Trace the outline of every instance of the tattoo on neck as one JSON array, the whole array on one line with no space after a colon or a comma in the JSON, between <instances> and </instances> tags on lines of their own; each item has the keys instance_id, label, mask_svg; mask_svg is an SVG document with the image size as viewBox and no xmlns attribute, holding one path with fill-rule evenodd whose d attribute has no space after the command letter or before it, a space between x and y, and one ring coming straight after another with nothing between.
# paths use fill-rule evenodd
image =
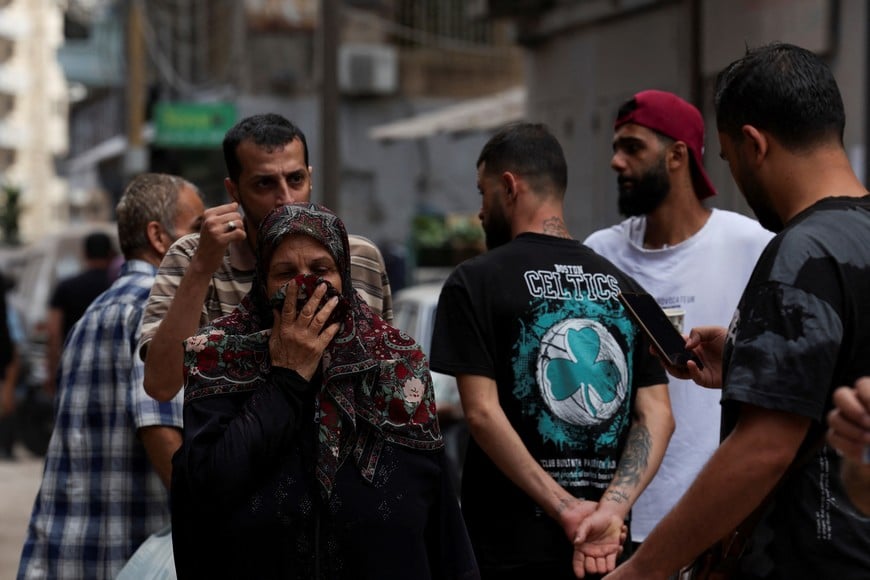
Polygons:
<instances>
[{"instance_id":1,"label":"tattoo on neck","mask_svg":"<svg viewBox=\"0 0 870 580\"><path fill-rule=\"evenodd\" d=\"M571 237L561 217L553 217L545 219L543 223L543 233L551 236L563 238L569 238Z\"/></svg>"}]
</instances>

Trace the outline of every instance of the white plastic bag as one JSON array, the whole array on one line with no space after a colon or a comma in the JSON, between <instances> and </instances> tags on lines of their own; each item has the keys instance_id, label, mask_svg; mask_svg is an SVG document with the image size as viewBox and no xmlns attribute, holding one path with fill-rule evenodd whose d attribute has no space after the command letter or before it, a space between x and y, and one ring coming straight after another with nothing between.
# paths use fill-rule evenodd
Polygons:
<instances>
[{"instance_id":1,"label":"white plastic bag","mask_svg":"<svg viewBox=\"0 0 870 580\"><path fill-rule=\"evenodd\" d=\"M135 552L118 574L117 580L177 580L172 546L171 525L166 527L151 535Z\"/></svg>"}]
</instances>

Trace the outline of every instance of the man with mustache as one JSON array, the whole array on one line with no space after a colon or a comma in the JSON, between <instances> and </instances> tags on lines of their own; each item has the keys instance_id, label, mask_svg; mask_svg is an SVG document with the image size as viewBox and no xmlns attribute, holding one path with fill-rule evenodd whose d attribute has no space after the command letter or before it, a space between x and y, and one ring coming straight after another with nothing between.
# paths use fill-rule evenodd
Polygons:
<instances>
[{"instance_id":1,"label":"man with mustache","mask_svg":"<svg viewBox=\"0 0 870 580\"><path fill-rule=\"evenodd\" d=\"M149 395L160 401L170 401L183 386L183 341L200 327L221 316L232 312L250 288L254 274L254 253L256 229L263 218L273 208L290 203L309 201L312 189L312 174L306 137L295 124L278 114L268 113L245 117L226 133L223 144L227 174L224 183L232 202L205 210L202 232L181 240L169 250L156 278L144 315L140 352L146 363L144 388ZM377 247L366 237L350 235L351 264L354 286L369 306L388 322L392 322L392 298L382 256Z\"/></svg>"},{"instance_id":2,"label":"man with mustache","mask_svg":"<svg viewBox=\"0 0 870 580\"><path fill-rule=\"evenodd\" d=\"M740 214L706 207L703 200L717 194L703 167L704 121L696 107L670 92L650 90L639 92L621 106L615 120L611 166L617 174L619 211L628 219L589 236L585 243L637 280L666 309L674 309L677 318L682 317L683 327L728 323L760 253L773 235L756 222ZM677 426L659 471L632 509L631 541L639 544L676 502L719 444L720 392L699 388L692 381L673 379L667 385Z\"/></svg>"}]
</instances>

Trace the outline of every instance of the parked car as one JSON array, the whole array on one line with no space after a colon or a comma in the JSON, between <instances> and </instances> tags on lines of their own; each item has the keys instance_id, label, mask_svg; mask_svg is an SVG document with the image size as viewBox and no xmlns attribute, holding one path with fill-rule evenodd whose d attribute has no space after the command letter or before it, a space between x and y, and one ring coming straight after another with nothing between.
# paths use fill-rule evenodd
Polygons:
<instances>
[{"instance_id":1,"label":"parked car","mask_svg":"<svg viewBox=\"0 0 870 580\"><path fill-rule=\"evenodd\" d=\"M393 325L409 334L419 342L428 357L430 351L436 310L443 281L421 284L405 288L396 293L393 298L394 319ZM454 377L439 373L431 372L439 418L444 437L447 455L453 471L452 476L458 491L468 437L468 429L463 415L457 383Z\"/></svg>"}]
</instances>

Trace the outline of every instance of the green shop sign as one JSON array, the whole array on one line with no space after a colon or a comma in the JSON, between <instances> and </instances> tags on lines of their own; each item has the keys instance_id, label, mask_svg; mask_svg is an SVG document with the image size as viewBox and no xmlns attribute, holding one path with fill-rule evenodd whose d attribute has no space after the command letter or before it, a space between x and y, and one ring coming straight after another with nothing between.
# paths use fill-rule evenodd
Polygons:
<instances>
[{"instance_id":1,"label":"green shop sign","mask_svg":"<svg viewBox=\"0 0 870 580\"><path fill-rule=\"evenodd\" d=\"M184 148L208 148L220 146L227 130L231 128L236 121L236 106L231 103L158 103L155 108L155 131L154 144L158 146Z\"/></svg>"}]
</instances>

